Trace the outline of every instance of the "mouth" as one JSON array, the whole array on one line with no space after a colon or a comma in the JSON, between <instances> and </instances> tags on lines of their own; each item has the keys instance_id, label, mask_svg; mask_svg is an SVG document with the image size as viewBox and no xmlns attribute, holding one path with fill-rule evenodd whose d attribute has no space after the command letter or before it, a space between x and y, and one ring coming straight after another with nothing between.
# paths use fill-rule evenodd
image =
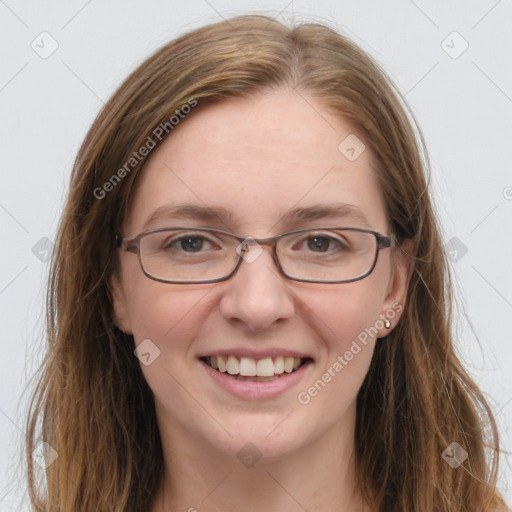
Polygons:
<instances>
[{"instance_id":1,"label":"mouth","mask_svg":"<svg viewBox=\"0 0 512 512\"><path fill-rule=\"evenodd\" d=\"M201 361L217 372L233 378L240 381L249 382L268 382L278 380L291 374L296 372L306 365L313 362L311 357L302 358L287 356L266 357L261 359L256 359L249 357L239 357L232 355L213 355L200 357Z\"/></svg>"}]
</instances>

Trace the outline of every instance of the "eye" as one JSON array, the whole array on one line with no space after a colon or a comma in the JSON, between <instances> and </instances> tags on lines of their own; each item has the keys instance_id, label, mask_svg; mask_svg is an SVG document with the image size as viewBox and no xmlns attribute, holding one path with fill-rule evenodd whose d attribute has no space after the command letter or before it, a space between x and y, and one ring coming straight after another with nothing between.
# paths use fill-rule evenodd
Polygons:
<instances>
[{"instance_id":1,"label":"eye","mask_svg":"<svg viewBox=\"0 0 512 512\"><path fill-rule=\"evenodd\" d=\"M335 250L341 250L350 249L349 245L338 237L325 233L315 233L307 236L298 241L293 247L294 250L306 250L310 252L322 253L331 252Z\"/></svg>"},{"instance_id":2,"label":"eye","mask_svg":"<svg viewBox=\"0 0 512 512\"><path fill-rule=\"evenodd\" d=\"M332 238L324 236L315 236L307 238L307 244L308 248L316 252L326 252L332 245L334 241Z\"/></svg>"},{"instance_id":3,"label":"eye","mask_svg":"<svg viewBox=\"0 0 512 512\"><path fill-rule=\"evenodd\" d=\"M194 253L202 252L202 250L211 248L218 249L218 247L213 247L213 242L202 235L191 233L182 234L166 239L162 245L162 250L166 250L168 251L173 250L181 252Z\"/></svg>"}]
</instances>

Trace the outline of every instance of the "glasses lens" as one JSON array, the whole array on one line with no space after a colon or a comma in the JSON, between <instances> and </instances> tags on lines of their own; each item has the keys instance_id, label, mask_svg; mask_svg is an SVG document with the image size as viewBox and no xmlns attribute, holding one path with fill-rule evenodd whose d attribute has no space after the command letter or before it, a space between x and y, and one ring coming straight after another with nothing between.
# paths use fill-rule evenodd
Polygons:
<instances>
[{"instance_id":1,"label":"glasses lens","mask_svg":"<svg viewBox=\"0 0 512 512\"><path fill-rule=\"evenodd\" d=\"M364 232L345 229L337 230L310 230L305 232L290 234L280 239L277 247L279 260L283 271L288 277L307 280L328 282L350 280L354 280L367 274L374 266L377 254L377 241L373 234Z\"/></svg>"},{"instance_id":2,"label":"glasses lens","mask_svg":"<svg viewBox=\"0 0 512 512\"><path fill-rule=\"evenodd\" d=\"M140 239L140 258L144 272L157 279L180 282L216 280L227 275L232 271L236 264L238 256L236 250L238 243L236 239L220 233L197 230L166 230L147 234Z\"/></svg>"},{"instance_id":3,"label":"glasses lens","mask_svg":"<svg viewBox=\"0 0 512 512\"><path fill-rule=\"evenodd\" d=\"M199 282L219 280L226 277L234 270L239 258L237 248L240 244L237 238L219 232L198 229L194 230L170 229L146 234L140 238L140 259L144 272L155 279L176 282ZM282 270L288 277L307 281L330 282L355 280L366 275L374 266L377 255L377 240L373 234L344 228L336 230L310 230L286 235L278 239L276 250Z\"/></svg>"}]
</instances>

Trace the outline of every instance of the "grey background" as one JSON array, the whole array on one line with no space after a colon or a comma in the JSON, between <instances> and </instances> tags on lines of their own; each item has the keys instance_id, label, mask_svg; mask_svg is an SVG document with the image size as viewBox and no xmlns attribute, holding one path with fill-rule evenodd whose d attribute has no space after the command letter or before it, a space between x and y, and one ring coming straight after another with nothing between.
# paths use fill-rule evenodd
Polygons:
<instances>
[{"instance_id":1,"label":"grey background","mask_svg":"<svg viewBox=\"0 0 512 512\"><path fill-rule=\"evenodd\" d=\"M257 11L285 19L328 21L372 54L392 77L411 106L425 136L431 160L433 180L431 188L456 277L456 293L462 306L457 315L459 353L496 412L504 449L512 450L512 265L512 176L509 152L512 130L512 2L503 0L433 2L407 0L352 2L346 0L278 1L191 0L183 3L159 0L153 2L81 0L44 2L13 0L0 0L0 39L3 63L0 69L1 154L0 221L2 240L0 275L1 352L0 363L0 511L29 510L23 497L24 480L20 451L30 380L41 358L43 343L42 335L43 293L48 266L44 261L54 239L73 160L81 142L100 107L132 69L164 43L187 30L236 14ZM512 503L512 457L506 454L502 459L501 488ZM59 47L48 56L53 44Z\"/></svg>"}]
</instances>

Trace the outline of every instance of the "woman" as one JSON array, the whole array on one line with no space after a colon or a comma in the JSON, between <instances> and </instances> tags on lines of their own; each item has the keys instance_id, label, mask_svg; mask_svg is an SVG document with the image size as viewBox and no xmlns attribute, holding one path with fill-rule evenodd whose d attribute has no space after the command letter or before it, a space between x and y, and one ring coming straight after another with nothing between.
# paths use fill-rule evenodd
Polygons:
<instances>
[{"instance_id":1,"label":"woman","mask_svg":"<svg viewBox=\"0 0 512 512\"><path fill-rule=\"evenodd\" d=\"M449 273L425 178L428 165L392 84L376 64L354 44L325 26L307 23L290 29L265 16L241 16L193 31L164 46L130 75L98 115L77 156L53 259L48 298L49 349L28 419L28 457L31 499L35 510L68 511L274 510L417 511L494 511L506 509L495 484L499 451L496 425L489 406L454 354L451 326L451 293ZM38 494L33 453L41 439L54 456L46 458L47 493ZM42 437L35 430L42 413Z\"/></svg>"}]
</instances>

